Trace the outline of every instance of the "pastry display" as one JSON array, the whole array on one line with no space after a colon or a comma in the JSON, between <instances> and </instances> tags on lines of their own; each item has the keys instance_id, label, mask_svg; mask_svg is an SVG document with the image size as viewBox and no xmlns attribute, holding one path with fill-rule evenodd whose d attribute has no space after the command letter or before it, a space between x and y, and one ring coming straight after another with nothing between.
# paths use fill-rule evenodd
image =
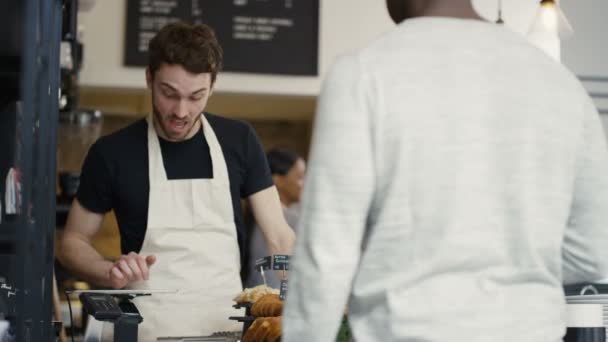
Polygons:
<instances>
[{"instance_id":1,"label":"pastry display","mask_svg":"<svg viewBox=\"0 0 608 342\"><path fill-rule=\"evenodd\" d=\"M260 298L255 302L251 308L251 314L255 317L274 317L281 316L283 307L283 303L278 294L266 294Z\"/></svg>"},{"instance_id":2,"label":"pastry display","mask_svg":"<svg viewBox=\"0 0 608 342\"><path fill-rule=\"evenodd\" d=\"M243 342L279 342L281 337L281 318L283 307L283 302L280 298L279 294L279 290L271 288L265 285L260 285L253 288L246 289L233 299L238 304L234 307L244 306L247 309L245 317L231 317L229 318L243 323Z\"/></svg>"},{"instance_id":3,"label":"pastry display","mask_svg":"<svg viewBox=\"0 0 608 342\"><path fill-rule=\"evenodd\" d=\"M241 304L249 302L250 303L254 303L258 301L262 296L269 294L274 294L279 295L279 290L269 287L266 285L259 285L253 288L248 288L241 292L238 296L233 299L237 304Z\"/></svg>"}]
</instances>

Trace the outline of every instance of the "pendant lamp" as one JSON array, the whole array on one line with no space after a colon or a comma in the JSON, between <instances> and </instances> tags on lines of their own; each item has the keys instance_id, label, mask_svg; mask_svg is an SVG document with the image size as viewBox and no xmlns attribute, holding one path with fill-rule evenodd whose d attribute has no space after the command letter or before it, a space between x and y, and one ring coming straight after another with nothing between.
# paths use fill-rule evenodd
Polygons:
<instances>
[{"instance_id":1,"label":"pendant lamp","mask_svg":"<svg viewBox=\"0 0 608 342\"><path fill-rule=\"evenodd\" d=\"M572 27L568 21L556 0L540 0L540 6L529 32L529 36L549 33L558 35L561 40L569 37L574 33Z\"/></svg>"},{"instance_id":2,"label":"pendant lamp","mask_svg":"<svg viewBox=\"0 0 608 342\"><path fill-rule=\"evenodd\" d=\"M504 21L502 15L502 0L498 0L498 14L496 22L496 24L500 24L498 25L504 24Z\"/></svg>"}]
</instances>

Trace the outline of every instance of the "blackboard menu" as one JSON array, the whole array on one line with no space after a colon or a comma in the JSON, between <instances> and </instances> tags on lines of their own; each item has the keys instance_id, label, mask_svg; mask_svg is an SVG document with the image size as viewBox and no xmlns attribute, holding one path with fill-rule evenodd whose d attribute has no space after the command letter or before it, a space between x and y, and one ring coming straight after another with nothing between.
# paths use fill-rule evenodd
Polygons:
<instances>
[{"instance_id":1,"label":"blackboard menu","mask_svg":"<svg viewBox=\"0 0 608 342\"><path fill-rule=\"evenodd\" d=\"M158 30L168 23L181 20L193 23L203 23L213 27L224 50L224 70L229 71L268 74L307 75L318 75L319 0L127 0L125 52L125 66L147 66L147 49L148 43Z\"/></svg>"}]
</instances>

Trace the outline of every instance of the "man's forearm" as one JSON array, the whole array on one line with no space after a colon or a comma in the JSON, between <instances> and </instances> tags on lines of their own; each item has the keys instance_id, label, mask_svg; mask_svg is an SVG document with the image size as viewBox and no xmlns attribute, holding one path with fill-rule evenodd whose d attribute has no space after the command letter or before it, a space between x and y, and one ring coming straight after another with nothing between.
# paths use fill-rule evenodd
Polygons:
<instances>
[{"instance_id":1,"label":"man's forearm","mask_svg":"<svg viewBox=\"0 0 608 342\"><path fill-rule=\"evenodd\" d=\"M61 250L58 254L59 259L62 264L71 271L85 280L93 283L98 286L111 287L110 282L109 273L113 263L104 259L90 244L77 238L64 238L62 242Z\"/></svg>"},{"instance_id":2,"label":"man's forearm","mask_svg":"<svg viewBox=\"0 0 608 342\"><path fill-rule=\"evenodd\" d=\"M272 255L280 254L281 255L288 255L292 254L293 249L295 240L295 235L293 231L290 227L286 226L285 228L280 230L282 234L275 234L274 236L270 236L267 242L269 253Z\"/></svg>"}]
</instances>

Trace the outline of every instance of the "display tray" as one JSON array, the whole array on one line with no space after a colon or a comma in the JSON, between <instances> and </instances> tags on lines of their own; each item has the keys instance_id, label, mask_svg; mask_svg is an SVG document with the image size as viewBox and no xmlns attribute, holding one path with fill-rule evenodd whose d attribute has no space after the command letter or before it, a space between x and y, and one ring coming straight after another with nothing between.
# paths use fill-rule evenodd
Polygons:
<instances>
[{"instance_id":1,"label":"display tray","mask_svg":"<svg viewBox=\"0 0 608 342\"><path fill-rule=\"evenodd\" d=\"M249 316L230 316L229 318L230 320L234 320L240 322L253 322L256 318L257 317Z\"/></svg>"},{"instance_id":2,"label":"display tray","mask_svg":"<svg viewBox=\"0 0 608 342\"><path fill-rule=\"evenodd\" d=\"M250 302L245 302L243 303L238 303L233 305L233 307L237 309L246 308L252 308L250 307L254 304Z\"/></svg>"},{"instance_id":3,"label":"display tray","mask_svg":"<svg viewBox=\"0 0 608 342\"><path fill-rule=\"evenodd\" d=\"M238 321L239 322L243 323L242 336L244 336L247 330L251 325L255 319L256 318L251 315L251 308L254 304L250 302L242 302L244 303L239 303L232 305L236 309L245 309L245 316L233 316L229 317L229 319Z\"/></svg>"},{"instance_id":4,"label":"display tray","mask_svg":"<svg viewBox=\"0 0 608 342\"><path fill-rule=\"evenodd\" d=\"M251 312L251 308L253 307L254 303L250 302L244 302L240 303L237 303L231 306L236 309L245 309L245 316L232 316L228 319L243 323L242 333L241 337L244 337L249 328L258 317L253 316Z\"/></svg>"},{"instance_id":5,"label":"display tray","mask_svg":"<svg viewBox=\"0 0 608 342\"><path fill-rule=\"evenodd\" d=\"M245 336L245 334L253 322L253 321L257 318L250 315L245 315L247 316L230 316L229 319L232 320L242 323L243 323L243 326L241 334L241 338ZM246 310L249 311L249 308Z\"/></svg>"},{"instance_id":6,"label":"display tray","mask_svg":"<svg viewBox=\"0 0 608 342\"><path fill-rule=\"evenodd\" d=\"M240 341L241 336L241 332L216 332L209 336L174 336L158 337L156 341L173 342L236 342Z\"/></svg>"},{"instance_id":7,"label":"display tray","mask_svg":"<svg viewBox=\"0 0 608 342\"><path fill-rule=\"evenodd\" d=\"M253 305L253 303L249 302L246 302L242 303L238 303L233 305L233 308L238 309L246 309L246 315L250 315L249 311Z\"/></svg>"}]
</instances>

